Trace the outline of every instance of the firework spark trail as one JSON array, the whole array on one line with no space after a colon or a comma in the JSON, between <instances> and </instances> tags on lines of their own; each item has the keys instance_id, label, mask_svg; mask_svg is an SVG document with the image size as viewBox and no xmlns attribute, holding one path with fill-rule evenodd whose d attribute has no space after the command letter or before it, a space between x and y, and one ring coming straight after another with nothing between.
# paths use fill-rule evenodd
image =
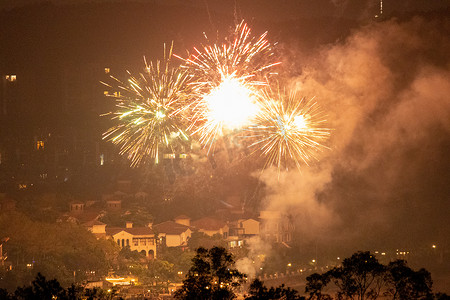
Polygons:
<instances>
[{"instance_id":1,"label":"firework spark trail","mask_svg":"<svg viewBox=\"0 0 450 300\"><path fill-rule=\"evenodd\" d=\"M231 39L221 45L215 44L203 46L201 50L194 48L194 53L187 59L180 58L185 62L185 66L193 75L197 79L191 84L196 96L186 109L190 120L189 130L194 134L198 134L200 143L209 151L217 138L246 124L255 113L257 103L255 94L260 87L266 85L266 77L270 74L268 70L279 63L267 62L272 59L273 53L271 44L266 40L267 32L258 38L252 37L250 28L242 21L236 28ZM217 115L217 109L223 109L223 113ZM240 116L241 120L236 123L236 115Z\"/></svg>"},{"instance_id":2,"label":"firework spark trail","mask_svg":"<svg viewBox=\"0 0 450 300\"><path fill-rule=\"evenodd\" d=\"M164 48L164 60L149 64L145 61L145 71L137 77L128 72L129 77L126 83L121 82L118 78L111 77L116 84L112 85L103 83L115 91L111 94L116 100L117 111L108 113L120 122L104 133L104 138L120 146L120 154L126 154L131 161L131 166L137 166L147 157L153 158L155 163L159 163L160 151L165 150L173 152L188 138L182 117L180 113L189 91L188 84L191 77L185 68L174 68L170 66L170 58L172 54L172 46L168 52Z\"/></svg>"},{"instance_id":3,"label":"firework spark trail","mask_svg":"<svg viewBox=\"0 0 450 300\"><path fill-rule=\"evenodd\" d=\"M255 120L255 125L249 126L247 138L250 138L252 142L249 147L267 157L264 167L275 165L280 172L283 166L287 169L291 160L299 169L302 162L307 165L312 160L317 159L317 153L323 149L327 148L324 144L330 135L330 129L326 127L327 120L317 103L312 99L306 101L302 98L298 98L294 92L288 93L279 89L277 91L267 88L262 94L260 101L260 110Z\"/></svg>"}]
</instances>

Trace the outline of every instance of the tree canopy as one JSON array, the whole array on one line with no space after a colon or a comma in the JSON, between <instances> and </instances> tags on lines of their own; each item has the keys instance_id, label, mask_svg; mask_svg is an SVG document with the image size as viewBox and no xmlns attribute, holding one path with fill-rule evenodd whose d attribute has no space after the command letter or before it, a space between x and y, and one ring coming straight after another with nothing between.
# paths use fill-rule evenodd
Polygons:
<instances>
[{"instance_id":1,"label":"tree canopy","mask_svg":"<svg viewBox=\"0 0 450 300\"><path fill-rule=\"evenodd\" d=\"M175 294L175 299L184 299L188 300L193 299L232 299L236 298L235 289L241 285L244 275L234 268L234 261L232 256L224 247L214 247L209 250L201 247L196 250L196 254L192 261L192 265L187 274L182 286Z\"/></svg>"},{"instance_id":2,"label":"tree canopy","mask_svg":"<svg viewBox=\"0 0 450 300\"><path fill-rule=\"evenodd\" d=\"M449 296L442 294L433 295L432 291L432 282L430 273L424 269L417 271L411 269L404 260L397 260L389 263L387 266L380 263L375 256L369 252L357 252L349 258L344 259L342 265L334 268L322 274L315 273L307 277L307 283L305 291L309 296L309 299L333 299L331 295L327 294L324 290L328 287L332 290L336 290L337 299L356 299L361 300L368 299L370 300L385 297L395 300L444 299ZM329 286L333 283L333 287Z\"/></svg>"}]
</instances>

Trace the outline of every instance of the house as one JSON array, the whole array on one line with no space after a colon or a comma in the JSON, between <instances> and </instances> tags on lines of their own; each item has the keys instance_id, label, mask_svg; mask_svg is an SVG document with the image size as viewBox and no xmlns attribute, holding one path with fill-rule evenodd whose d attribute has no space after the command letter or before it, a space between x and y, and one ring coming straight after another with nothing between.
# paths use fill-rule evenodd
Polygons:
<instances>
[{"instance_id":1,"label":"house","mask_svg":"<svg viewBox=\"0 0 450 300\"><path fill-rule=\"evenodd\" d=\"M252 218L248 218L250 219L244 219L238 220L238 227L243 230L242 234L245 236L255 236L260 234L260 222Z\"/></svg>"},{"instance_id":2,"label":"house","mask_svg":"<svg viewBox=\"0 0 450 300\"><path fill-rule=\"evenodd\" d=\"M167 247L180 247L187 246L187 240L191 237L192 231L191 227L171 221L167 221L153 226L154 231L158 234L158 237L162 239Z\"/></svg>"},{"instance_id":3,"label":"house","mask_svg":"<svg viewBox=\"0 0 450 300\"><path fill-rule=\"evenodd\" d=\"M191 226L190 224L190 220L191 220L188 216L184 215L179 215L181 216L177 216L174 220L176 223L181 224L187 226Z\"/></svg>"},{"instance_id":4,"label":"house","mask_svg":"<svg viewBox=\"0 0 450 300\"><path fill-rule=\"evenodd\" d=\"M229 223L230 228L229 231L229 235L227 239L227 243L229 248L241 247L245 244L246 240L250 238L255 236L259 236L260 232L260 222L252 218L246 219L240 219L233 221Z\"/></svg>"},{"instance_id":5,"label":"house","mask_svg":"<svg viewBox=\"0 0 450 300\"><path fill-rule=\"evenodd\" d=\"M260 220L261 224L260 229L260 234L263 239L279 243L288 243L292 241L292 237L294 229L294 225L293 222L289 216L278 211L271 211L268 210L260 212Z\"/></svg>"},{"instance_id":6,"label":"house","mask_svg":"<svg viewBox=\"0 0 450 300\"><path fill-rule=\"evenodd\" d=\"M232 222L231 221L229 226L230 228L229 236L250 237L255 236L260 234L260 222L252 218L247 218L249 219L240 219Z\"/></svg>"},{"instance_id":7,"label":"house","mask_svg":"<svg viewBox=\"0 0 450 300\"><path fill-rule=\"evenodd\" d=\"M61 214L57 220L57 222L69 222L73 223L82 224L97 220L103 216L104 212L100 206L99 208L99 203L95 201L90 201L86 203L82 201L74 201L69 204L70 211L65 213Z\"/></svg>"},{"instance_id":8,"label":"house","mask_svg":"<svg viewBox=\"0 0 450 300\"><path fill-rule=\"evenodd\" d=\"M155 235L151 227L133 227L133 224L131 222L127 222L126 228L114 227L106 227L106 236L113 239L120 247L129 247L131 251L137 251L145 254L150 259L156 258L156 244Z\"/></svg>"},{"instance_id":9,"label":"house","mask_svg":"<svg viewBox=\"0 0 450 300\"><path fill-rule=\"evenodd\" d=\"M101 222L97 220L92 220L81 224L85 227L97 237L97 239L102 238L106 238L106 224Z\"/></svg>"},{"instance_id":10,"label":"house","mask_svg":"<svg viewBox=\"0 0 450 300\"><path fill-rule=\"evenodd\" d=\"M86 203L78 201L74 201L69 204L70 206L70 211L71 215L76 215L80 214L84 212L85 204Z\"/></svg>"},{"instance_id":11,"label":"house","mask_svg":"<svg viewBox=\"0 0 450 300\"><path fill-rule=\"evenodd\" d=\"M118 199L111 198L111 199L106 200L106 206L108 211L120 211L122 207L122 200Z\"/></svg>"},{"instance_id":12,"label":"house","mask_svg":"<svg viewBox=\"0 0 450 300\"><path fill-rule=\"evenodd\" d=\"M229 228L227 224L223 221L215 218L209 217L205 217L198 220L191 222L192 226L200 232L202 232L209 236L212 236L216 234L220 234L223 238L227 238L229 233Z\"/></svg>"}]
</instances>

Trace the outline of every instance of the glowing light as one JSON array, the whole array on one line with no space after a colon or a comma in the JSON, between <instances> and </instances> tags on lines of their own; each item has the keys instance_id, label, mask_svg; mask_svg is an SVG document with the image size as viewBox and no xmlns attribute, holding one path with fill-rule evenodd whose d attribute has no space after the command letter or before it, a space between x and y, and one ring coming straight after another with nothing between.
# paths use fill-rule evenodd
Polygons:
<instances>
[{"instance_id":1,"label":"glowing light","mask_svg":"<svg viewBox=\"0 0 450 300\"><path fill-rule=\"evenodd\" d=\"M252 102L251 91L243 85L236 79L231 77L223 80L221 84L208 95L205 98L208 108L208 117L210 117L212 122L220 122L230 129L235 129L247 124L250 118L255 115L257 108L255 101Z\"/></svg>"},{"instance_id":2,"label":"glowing light","mask_svg":"<svg viewBox=\"0 0 450 300\"><path fill-rule=\"evenodd\" d=\"M256 113L257 107L254 95L258 87L266 85L266 77L270 75L269 69L280 63L271 61L273 54L271 45L266 39L267 32L257 38L252 37L250 28L242 21L235 29L231 36L222 44L210 44L205 46L200 50L194 47L194 53L186 59L176 56L185 62L184 66L188 69L196 80L191 83L195 96L185 110L190 121L189 131L200 136L199 141L205 147L210 148L219 137L248 124L248 120Z\"/></svg>"},{"instance_id":3,"label":"glowing light","mask_svg":"<svg viewBox=\"0 0 450 300\"><path fill-rule=\"evenodd\" d=\"M327 122L325 116L321 111L317 103L312 99L308 101L302 98L298 98L295 93L286 93L285 91L266 89L262 95L259 104L260 109L255 121L256 124L249 127L247 137L252 140L250 148L256 149L253 152L261 152L267 159L264 167L274 165L279 169L284 168L288 169L291 161L299 168L302 162L308 165L309 161L316 159L319 152L327 148L324 143L329 137L331 131L326 125Z\"/></svg>"},{"instance_id":4,"label":"glowing light","mask_svg":"<svg viewBox=\"0 0 450 300\"><path fill-rule=\"evenodd\" d=\"M104 83L111 88L117 90L107 95L116 99L117 110L108 114L118 121L117 125L111 128L104 134L104 138L120 146L120 154L127 155L131 162L131 166L138 166L146 157L153 158L155 163L159 162L160 155L165 152L173 153L178 149L183 147L188 138L182 117L180 113L185 104L185 100L189 92L188 83L191 78L186 69L170 67L170 58L172 54L172 47L168 53L164 52L165 56L164 60L148 64L145 60L145 71L137 77L130 75L126 84L111 76L117 84L114 86Z\"/></svg>"},{"instance_id":5,"label":"glowing light","mask_svg":"<svg viewBox=\"0 0 450 300\"><path fill-rule=\"evenodd\" d=\"M194 117L197 119L196 123L200 123L193 133L200 133L199 140L201 144L211 146L215 139L234 130L238 130L243 126L249 125L251 120L256 114L258 110L257 102L251 88L242 81L232 76L223 79L221 83L202 98L202 101L197 104L197 113L202 115Z\"/></svg>"}]
</instances>

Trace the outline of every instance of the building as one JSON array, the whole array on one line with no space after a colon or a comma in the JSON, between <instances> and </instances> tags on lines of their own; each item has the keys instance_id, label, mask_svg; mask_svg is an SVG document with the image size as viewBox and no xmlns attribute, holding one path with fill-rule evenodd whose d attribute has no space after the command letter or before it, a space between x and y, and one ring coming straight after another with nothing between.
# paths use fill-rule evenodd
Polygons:
<instances>
[{"instance_id":1,"label":"building","mask_svg":"<svg viewBox=\"0 0 450 300\"><path fill-rule=\"evenodd\" d=\"M180 215L173 219L176 223L181 224L187 226L191 226L190 221L191 221L190 217L189 217L185 215Z\"/></svg>"},{"instance_id":2,"label":"building","mask_svg":"<svg viewBox=\"0 0 450 300\"><path fill-rule=\"evenodd\" d=\"M193 227L200 232L202 232L209 236L212 236L216 234L220 234L223 238L227 238L229 234L229 228L226 222L223 221L215 218L209 217L205 217L198 220L193 221L191 222L192 226Z\"/></svg>"},{"instance_id":3,"label":"building","mask_svg":"<svg viewBox=\"0 0 450 300\"><path fill-rule=\"evenodd\" d=\"M85 227L97 237L97 239L102 238L106 238L106 224L101 222L97 220L91 220L93 221L89 221L83 224L81 224Z\"/></svg>"},{"instance_id":4,"label":"building","mask_svg":"<svg viewBox=\"0 0 450 300\"><path fill-rule=\"evenodd\" d=\"M243 246L245 244L246 240L250 238L255 236L259 236L260 232L260 222L252 218L242 219L230 222L229 227L230 225L229 234L227 241L228 247L232 248L239 247Z\"/></svg>"},{"instance_id":5,"label":"building","mask_svg":"<svg viewBox=\"0 0 450 300\"><path fill-rule=\"evenodd\" d=\"M155 235L151 227L133 227L133 224L131 222L127 222L126 228L114 227L106 227L106 238L112 238L121 248L128 247L132 251L136 251L140 252L144 254L151 259L156 258L157 253L156 240Z\"/></svg>"},{"instance_id":6,"label":"building","mask_svg":"<svg viewBox=\"0 0 450 300\"><path fill-rule=\"evenodd\" d=\"M230 235L238 236L247 237L255 236L260 234L260 222L252 218L247 218L249 219L240 219L231 223L230 226Z\"/></svg>"},{"instance_id":7,"label":"building","mask_svg":"<svg viewBox=\"0 0 450 300\"><path fill-rule=\"evenodd\" d=\"M261 224L260 229L260 234L262 238L268 241L280 243L288 243L292 241L292 237L294 229L294 225L293 222L289 216L278 211L270 211L261 211L259 216Z\"/></svg>"},{"instance_id":8,"label":"building","mask_svg":"<svg viewBox=\"0 0 450 300\"><path fill-rule=\"evenodd\" d=\"M158 236L163 242L167 247L187 247L187 242L191 236L192 232L191 227L171 221L167 221L153 226L154 231L158 234Z\"/></svg>"}]
</instances>

